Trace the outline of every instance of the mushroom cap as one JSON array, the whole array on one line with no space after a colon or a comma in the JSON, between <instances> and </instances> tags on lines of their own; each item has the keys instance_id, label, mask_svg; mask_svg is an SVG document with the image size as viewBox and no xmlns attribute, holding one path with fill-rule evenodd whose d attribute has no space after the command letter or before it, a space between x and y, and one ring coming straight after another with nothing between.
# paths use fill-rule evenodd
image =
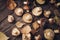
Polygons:
<instances>
[{"instance_id":1,"label":"mushroom cap","mask_svg":"<svg viewBox=\"0 0 60 40\"><path fill-rule=\"evenodd\" d=\"M36 7L32 10L32 14L36 16L38 16L42 14L42 8L40 7Z\"/></svg>"},{"instance_id":2,"label":"mushroom cap","mask_svg":"<svg viewBox=\"0 0 60 40\"><path fill-rule=\"evenodd\" d=\"M47 39L53 39L54 37L54 33L52 29L46 29L44 32L44 37Z\"/></svg>"},{"instance_id":3,"label":"mushroom cap","mask_svg":"<svg viewBox=\"0 0 60 40\"><path fill-rule=\"evenodd\" d=\"M14 1L10 2L9 0L10 4L8 2L9 6L8 4L8 9L11 10L15 9L15 8L17 5Z\"/></svg>"},{"instance_id":4,"label":"mushroom cap","mask_svg":"<svg viewBox=\"0 0 60 40\"><path fill-rule=\"evenodd\" d=\"M17 16L22 16L23 12L23 9L21 8L16 8L14 11Z\"/></svg>"},{"instance_id":5,"label":"mushroom cap","mask_svg":"<svg viewBox=\"0 0 60 40\"><path fill-rule=\"evenodd\" d=\"M39 24L36 22L35 21L32 25L35 31L36 30L39 28Z\"/></svg>"},{"instance_id":6,"label":"mushroom cap","mask_svg":"<svg viewBox=\"0 0 60 40\"><path fill-rule=\"evenodd\" d=\"M25 34L31 32L31 28L30 25L26 25L21 29L21 33Z\"/></svg>"},{"instance_id":7,"label":"mushroom cap","mask_svg":"<svg viewBox=\"0 0 60 40\"><path fill-rule=\"evenodd\" d=\"M44 14L44 16L48 18L49 18L49 17L51 13L52 12L48 10L47 12L45 9Z\"/></svg>"},{"instance_id":8,"label":"mushroom cap","mask_svg":"<svg viewBox=\"0 0 60 40\"><path fill-rule=\"evenodd\" d=\"M22 18L24 22L29 23L33 22L32 21L32 15L29 13L25 13L27 14L24 14Z\"/></svg>"},{"instance_id":9,"label":"mushroom cap","mask_svg":"<svg viewBox=\"0 0 60 40\"><path fill-rule=\"evenodd\" d=\"M13 22L14 21L14 17L12 15L8 15L8 22Z\"/></svg>"},{"instance_id":10,"label":"mushroom cap","mask_svg":"<svg viewBox=\"0 0 60 40\"><path fill-rule=\"evenodd\" d=\"M40 4L44 4L45 2L45 0L36 0L36 2Z\"/></svg>"},{"instance_id":11,"label":"mushroom cap","mask_svg":"<svg viewBox=\"0 0 60 40\"><path fill-rule=\"evenodd\" d=\"M20 28L25 24L25 23L18 21L16 24L17 27Z\"/></svg>"},{"instance_id":12,"label":"mushroom cap","mask_svg":"<svg viewBox=\"0 0 60 40\"><path fill-rule=\"evenodd\" d=\"M13 36L17 36L20 35L20 31L16 28L13 28L12 33Z\"/></svg>"}]
</instances>

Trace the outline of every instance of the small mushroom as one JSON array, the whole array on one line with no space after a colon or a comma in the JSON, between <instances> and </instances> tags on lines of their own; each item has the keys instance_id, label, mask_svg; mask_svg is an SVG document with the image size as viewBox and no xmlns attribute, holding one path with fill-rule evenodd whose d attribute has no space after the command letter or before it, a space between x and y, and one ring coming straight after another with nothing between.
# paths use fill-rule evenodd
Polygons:
<instances>
[{"instance_id":1,"label":"small mushroom","mask_svg":"<svg viewBox=\"0 0 60 40\"><path fill-rule=\"evenodd\" d=\"M45 30L44 31L44 37L48 40L53 40L54 36L55 35L53 30L51 29L47 29Z\"/></svg>"},{"instance_id":2,"label":"small mushroom","mask_svg":"<svg viewBox=\"0 0 60 40\"><path fill-rule=\"evenodd\" d=\"M14 11L17 16L22 16L23 12L23 9L21 8L16 8Z\"/></svg>"},{"instance_id":3,"label":"small mushroom","mask_svg":"<svg viewBox=\"0 0 60 40\"><path fill-rule=\"evenodd\" d=\"M58 7L60 7L60 2L59 2L55 5Z\"/></svg>"},{"instance_id":4,"label":"small mushroom","mask_svg":"<svg viewBox=\"0 0 60 40\"><path fill-rule=\"evenodd\" d=\"M22 40L31 40L31 34L29 33L27 34L22 34Z\"/></svg>"},{"instance_id":5,"label":"small mushroom","mask_svg":"<svg viewBox=\"0 0 60 40\"><path fill-rule=\"evenodd\" d=\"M25 5L30 4L26 1L24 1L23 4L27 4Z\"/></svg>"},{"instance_id":6,"label":"small mushroom","mask_svg":"<svg viewBox=\"0 0 60 40\"><path fill-rule=\"evenodd\" d=\"M45 0L36 0L36 2L40 4L44 4L45 2Z\"/></svg>"},{"instance_id":7,"label":"small mushroom","mask_svg":"<svg viewBox=\"0 0 60 40\"><path fill-rule=\"evenodd\" d=\"M18 21L16 24L16 25L18 28L22 28L22 27L25 23Z\"/></svg>"},{"instance_id":8,"label":"small mushroom","mask_svg":"<svg viewBox=\"0 0 60 40\"><path fill-rule=\"evenodd\" d=\"M38 16L42 14L42 8L40 7L36 7L32 10L32 14L36 16Z\"/></svg>"},{"instance_id":9,"label":"small mushroom","mask_svg":"<svg viewBox=\"0 0 60 40\"><path fill-rule=\"evenodd\" d=\"M8 22L13 22L14 21L14 17L12 15L8 15Z\"/></svg>"},{"instance_id":10,"label":"small mushroom","mask_svg":"<svg viewBox=\"0 0 60 40\"><path fill-rule=\"evenodd\" d=\"M56 21L52 18L49 18L49 23L52 24Z\"/></svg>"},{"instance_id":11,"label":"small mushroom","mask_svg":"<svg viewBox=\"0 0 60 40\"><path fill-rule=\"evenodd\" d=\"M48 18L49 18L49 17L51 13L52 12L48 10L47 12L45 9L44 14L44 16Z\"/></svg>"},{"instance_id":12,"label":"small mushroom","mask_svg":"<svg viewBox=\"0 0 60 40\"><path fill-rule=\"evenodd\" d=\"M19 36L20 35L20 31L16 28L13 28L12 31L12 35L15 36Z\"/></svg>"},{"instance_id":13,"label":"small mushroom","mask_svg":"<svg viewBox=\"0 0 60 40\"><path fill-rule=\"evenodd\" d=\"M29 6L28 5L24 5L23 8L25 10L29 10Z\"/></svg>"},{"instance_id":14,"label":"small mushroom","mask_svg":"<svg viewBox=\"0 0 60 40\"><path fill-rule=\"evenodd\" d=\"M7 4L8 4L8 9L11 10L15 9L17 5L13 0L9 0Z\"/></svg>"},{"instance_id":15,"label":"small mushroom","mask_svg":"<svg viewBox=\"0 0 60 40\"><path fill-rule=\"evenodd\" d=\"M27 23L31 23L32 21L32 15L29 13L25 13L22 18L23 21Z\"/></svg>"},{"instance_id":16,"label":"small mushroom","mask_svg":"<svg viewBox=\"0 0 60 40\"><path fill-rule=\"evenodd\" d=\"M26 25L21 29L21 33L25 34L31 32L31 28L30 25Z\"/></svg>"},{"instance_id":17,"label":"small mushroom","mask_svg":"<svg viewBox=\"0 0 60 40\"><path fill-rule=\"evenodd\" d=\"M36 22L35 21L32 25L35 31L36 30L39 28L39 24Z\"/></svg>"},{"instance_id":18,"label":"small mushroom","mask_svg":"<svg viewBox=\"0 0 60 40\"><path fill-rule=\"evenodd\" d=\"M60 30L59 29L55 29L54 32L55 33L60 33Z\"/></svg>"},{"instance_id":19,"label":"small mushroom","mask_svg":"<svg viewBox=\"0 0 60 40\"><path fill-rule=\"evenodd\" d=\"M40 35L36 35L38 36L35 36L35 40L41 40L41 36Z\"/></svg>"}]
</instances>

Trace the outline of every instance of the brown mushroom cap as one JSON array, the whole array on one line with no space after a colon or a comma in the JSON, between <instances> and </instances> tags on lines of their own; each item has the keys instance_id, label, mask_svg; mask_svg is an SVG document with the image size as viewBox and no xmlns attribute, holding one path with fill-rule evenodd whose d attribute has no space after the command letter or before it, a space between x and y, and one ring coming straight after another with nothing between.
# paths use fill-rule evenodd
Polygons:
<instances>
[{"instance_id":1,"label":"brown mushroom cap","mask_svg":"<svg viewBox=\"0 0 60 40\"><path fill-rule=\"evenodd\" d=\"M12 34L13 36L17 36L20 35L20 31L16 28L13 28L12 30Z\"/></svg>"},{"instance_id":2,"label":"brown mushroom cap","mask_svg":"<svg viewBox=\"0 0 60 40\"><path fill-rule=\"evenodd\" d=\"M32 10L32 14L36 16L38 16L42 14L42 8L40 7L36 7Z\"/></svg>"},{"instance_id":3,"label":"brown mushroom cap","mask_svg":"<svg viewBox=\"0 0 60 40\"><path fill-rule=\"evenodd\" d=\"M16 8L14 11L17 16L22 16L23 12L23 9L21 8Z\"/></svg>"},{"instance_id":4,"label":"brown mushroom cap","mask_svg":"<svg viewBox=\"0 0 60 40\"><path fill-rule=\"evenodd\" d=\"M54 33L52 29L46 29L44 32L44 37L47 39L53 39L54 37Z\"/></svg>"},{"instance_id":5,"label":"brown mushroom cap","mask_svg":"<svg viewBox=\"0 0 60 40\"><path fill-rule=\"evenodd\" d=\"M24 14L22 18L24 22L29 23L33 22L32 21L32 15L29 13L25 13L27 14Z\"/></svg>"},{"instance_id":6,"label":"brown mushroom cap","mask_svg":"<svg viewBox=\"0 0 60 40\"><path fill-rule=\"evenodd\" d=\"M39 24L36 22L35 21L32 25L35 31L36 30L39 28Z\"/></svg>"},{"instance_id":7,"label":"brown mushroom cap","mask_svg":"<svg viewBox=\"0 0 60 40\"><path fill-rule=\"evenodd\" d=\"M13 22L14 21L14 17L12 15L8 15L8 22Z\"/></svg>"},{"instance_id":8,"label":"brown mushroom cap","mask_svg":"<svg viewBox=\"0 0 60 40\"><path fill-rule=\"evenodd\" d=\"M22 26L26 23L24 23L20 21L19 20L16 24L16 25L18 28L22 28Z\"/></svg>"},{"instance_id":9,"label":"brown mushroom cap","mask_svg":"<svg viewBox=\"0 0 60 40\"><path fill-rule=\"evenodd\" d=\"M24 5L26 6L23 6L24 11L25 10L29 10L29 6L28 5Z\"/></svg>"},{"instance_id":10,"label":"brown mushroom cap","mask_svg":"<svg viewBox=\"0 0 60 40\"><path fill-rule=\"evenodd\" d=\"M52 12L48 10L47 12L45 9L44 14L44 16L48 18L49 18L49 17L51 13Z\"/></svg>"},{"instance_id":11,"label":"brown mushroom cap","mask_svg":"<svg viewBox=\"0 0 60 40\"><path fill-rule=\"evenodd\" d=\"M21 29L21 33L25 34L31 32L31 28L30 25L26 25Z\"/></svg>"},{"instance_id":12,"label":"brown mushroom cap","mask_svg":"<svg viewBox=\"0 0 60 40\"><path fill-rule=\"evenodd\" d=\"M38 4L39 3L40 4L44 4L45 2L45 0L36 0Z\"/></svg>"},{"instance_id":13,"label":"brown mushroom cap","mask_svg":"<svg viewBox=\"0 0 60 40\"><path fill-rule=\"evenodd\" d=\"M8 9L11 10L16 9L14 8L18 5L13 1L9 1L8 4Z\"/></svg>"}]
</instances>

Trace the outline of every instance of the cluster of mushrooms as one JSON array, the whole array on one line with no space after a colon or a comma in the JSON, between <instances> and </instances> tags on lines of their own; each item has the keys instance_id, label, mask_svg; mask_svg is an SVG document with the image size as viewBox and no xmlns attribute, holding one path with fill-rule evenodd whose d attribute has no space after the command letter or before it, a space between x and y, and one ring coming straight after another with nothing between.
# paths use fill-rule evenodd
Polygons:
<instances>
[{"instance_id":1,"label":"cluster of mushrooms","mask_svg":"<svg viewBox=\"0 0 60 40\"><path fill-rule=\"evenodd\" d=\"M22 34L22 40L31 40L31 37L32 35L31 35L31 32L32 34L36 33L38 29L44 26L45 23L46 23L46 21L48 20L50 24L54 24L55 22L54 18L49 18L51 14L51 11L50 10L44 10L44 13L43 13L42 7L36 7L32 9L32 12L29 11L30 8L29 7L28 5L29 5L28 1L25 1L23 3L25 6L21 8L21 7L17 7L17 5L14 0L8 0L9 1L8 8L9 10L14 10L14 12L16 16L18 16L21 17L21 20L17 21L15 24L17 26L15 28L12 29L12 34L13 36L18 36ZM44 30L44 36L47 40L53 40L55 33L59 33L59 29L56 30L52 30L52 29L46 29L46 30ZM13 15L8 15L8 22L9 22L11 23L14 22L15 19L14 19L14 16ZM39 3L39 4L44 4L45 3L45 0L36 0L37 3ZM39 34L33 38L35 38L35 40L41 40L41 35ZM41 16L42 14L43 13L44 17L38 19L40 19L34 20L35 19L35 17L38 17ZM55 3L55 0L51 0L50 3ZM60 3L55 4L58 6L60 5ZM26 12L23 11L26 10ZM48 19L46 20L46 19ZM31 25L33 25L31 26ZM32 31L34 31L32 32ZM45 18L44 17L45 17Z\"/></svg>"}]
</instances>

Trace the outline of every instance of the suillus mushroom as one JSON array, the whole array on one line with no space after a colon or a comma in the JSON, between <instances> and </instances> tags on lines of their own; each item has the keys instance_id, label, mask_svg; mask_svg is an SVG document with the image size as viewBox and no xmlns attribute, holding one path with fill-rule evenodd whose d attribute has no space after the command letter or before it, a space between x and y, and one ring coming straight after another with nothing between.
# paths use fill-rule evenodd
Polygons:
<instances>
[{"instance_id":1,"label":"suillus mushroom","mask_svg":"<svg viewBox=\"0 0 60 40\"><path fill-rule=\"evenodd\" d=\"M35 21L32 25L35 31L36 30L39 28L39 24L36 22Z\"/></svg>"},{"instance_id":2,"label":"suillus mushroom","mask_svg":"<svg viewBox=\"0 0 60 40\"><path fill-rule=\"evenodd\" d=\"M28 5L24 5L23 8L25 10L29 10L29 6Z\"/></svg>"},{"instance_id":3,"label":"suillus mushroom","mask_svg":"<svg viewBox=\"0 0 60 40\"><path fill-rule=\"evenodd\" d=\"M32 14L36 16L38 16L42 14L42 8L40 7L36 7L32 10Z\"/></svg>"},{"instance_id":4,"label":"suillus mushroom","mask_svg":"<svg viewBox=\"0 0 60 40\"><path fill-rule=\"evenodd\" d=\"M53 40L54 36L54 31L51 29L48 29L44 30L44 37L48 40Z\"/></svg>"},{"instance_id":5,"label":"suillus mushroom","mask_svg":"<svg viewBox=\"0 0 60 40\"><path fill-rule=\"evenodd\" d=\"M25 34L31 32L31 28L30 25L26 25L21 29L21 33Z\"/></svg>"},{"instance_id":6,"label":"suillus mushroom","mask_svg":"<svg viewBox=\"0 0 60 40\"><path fill-rule=\"evenodd\" d=\"M8 4L8 9L11 10L15 9L17 5L13 0L9 0L7 4Z\"/></svg>"},{"instance_id":7,"label":"suillus mushroom","mask_svg":"<svg viewBox=\"0 0 60 40\"><path fill-rule=\"evenodd\" d=\"M14 21L14 17L12 15L8 15L8 20L7 18L8 22L13 22Z\"/></svg>"},{"instance_id":8,"label":"suillus mushroom","mask_svg":"<svg viewBox=\"0 0 60 40\"><path fill-rule=\"evenodd\" d=\"M45 11L47 10L44 10L44 16L48 18L49 18L49 17L51 13L51 11L49 10Z\"/></svg>"},{"instance_id":9,"label":"suillus mushroom","mask_svg":"<svg viewBox=\"0 0 60 40\"><path fill-rule=\"evenodd\" d=\"M40 4L44 4L45 2L45 0L36 0L36 2Z\"/></svg>"},{"instance_id":10,"label":"suillus mushroom","mask_svg":"<svg viewBox=\"0 0 60 40\"><path fill-rule=\"evenodd\" d=\"M18 28L22 28L22 26L26 23L24 23L20 21L16 22L17 29Z\"/></svg>"},{"instance_id":11,"label":"suillus mushroom","mask_svg":"<svg viewBox=\"0 0 60 40\"><path fill-rule=\"evenodd\" d=\"M14 11L14 13L18 16L22 16L23 13L23 9L21 8L16 8Z\"/></svg>"},{"instance_id":12,"label":"suillus mushroom","mask_svg":"<svg viewBox=\"0 0 60 40\"><path fill-rule=\"evenodd\" d=\"M41 40L41 36L40 35L36 35L38 36L35 36L35 40Z\"/></svg>"},{"instance_id":13,"label":"suillus mushroom","mask_svg":"<svg viewBox=\"0 0 60 40\"><path fill-rule=\"evenodd\" d=\"M31 40L31 34L29 33L27 34L22 34L22 40Z\"/></svg>"},{"instance_id":14,"label":"suillus mushroom","mask_svg":"<svg viewBox=\"0 0 60 40\"><path fill-rule=\"evenodd\" d=\"M29 13L25 13L22 18L23 21L27 23L31 23L32 21L32 15Z\"/></svg>"},{"instance_id":15,"label":"suillus mushroom","mask_svg":"<svg viewBox=\"0 0 60 40\"><path fill-rule=\"evenodd\" d=\"M19 36L20 34L20 30L19 32L18 28L13 28L12 31L12 35L15 36Z\"/></svg>"}]
</instances>

